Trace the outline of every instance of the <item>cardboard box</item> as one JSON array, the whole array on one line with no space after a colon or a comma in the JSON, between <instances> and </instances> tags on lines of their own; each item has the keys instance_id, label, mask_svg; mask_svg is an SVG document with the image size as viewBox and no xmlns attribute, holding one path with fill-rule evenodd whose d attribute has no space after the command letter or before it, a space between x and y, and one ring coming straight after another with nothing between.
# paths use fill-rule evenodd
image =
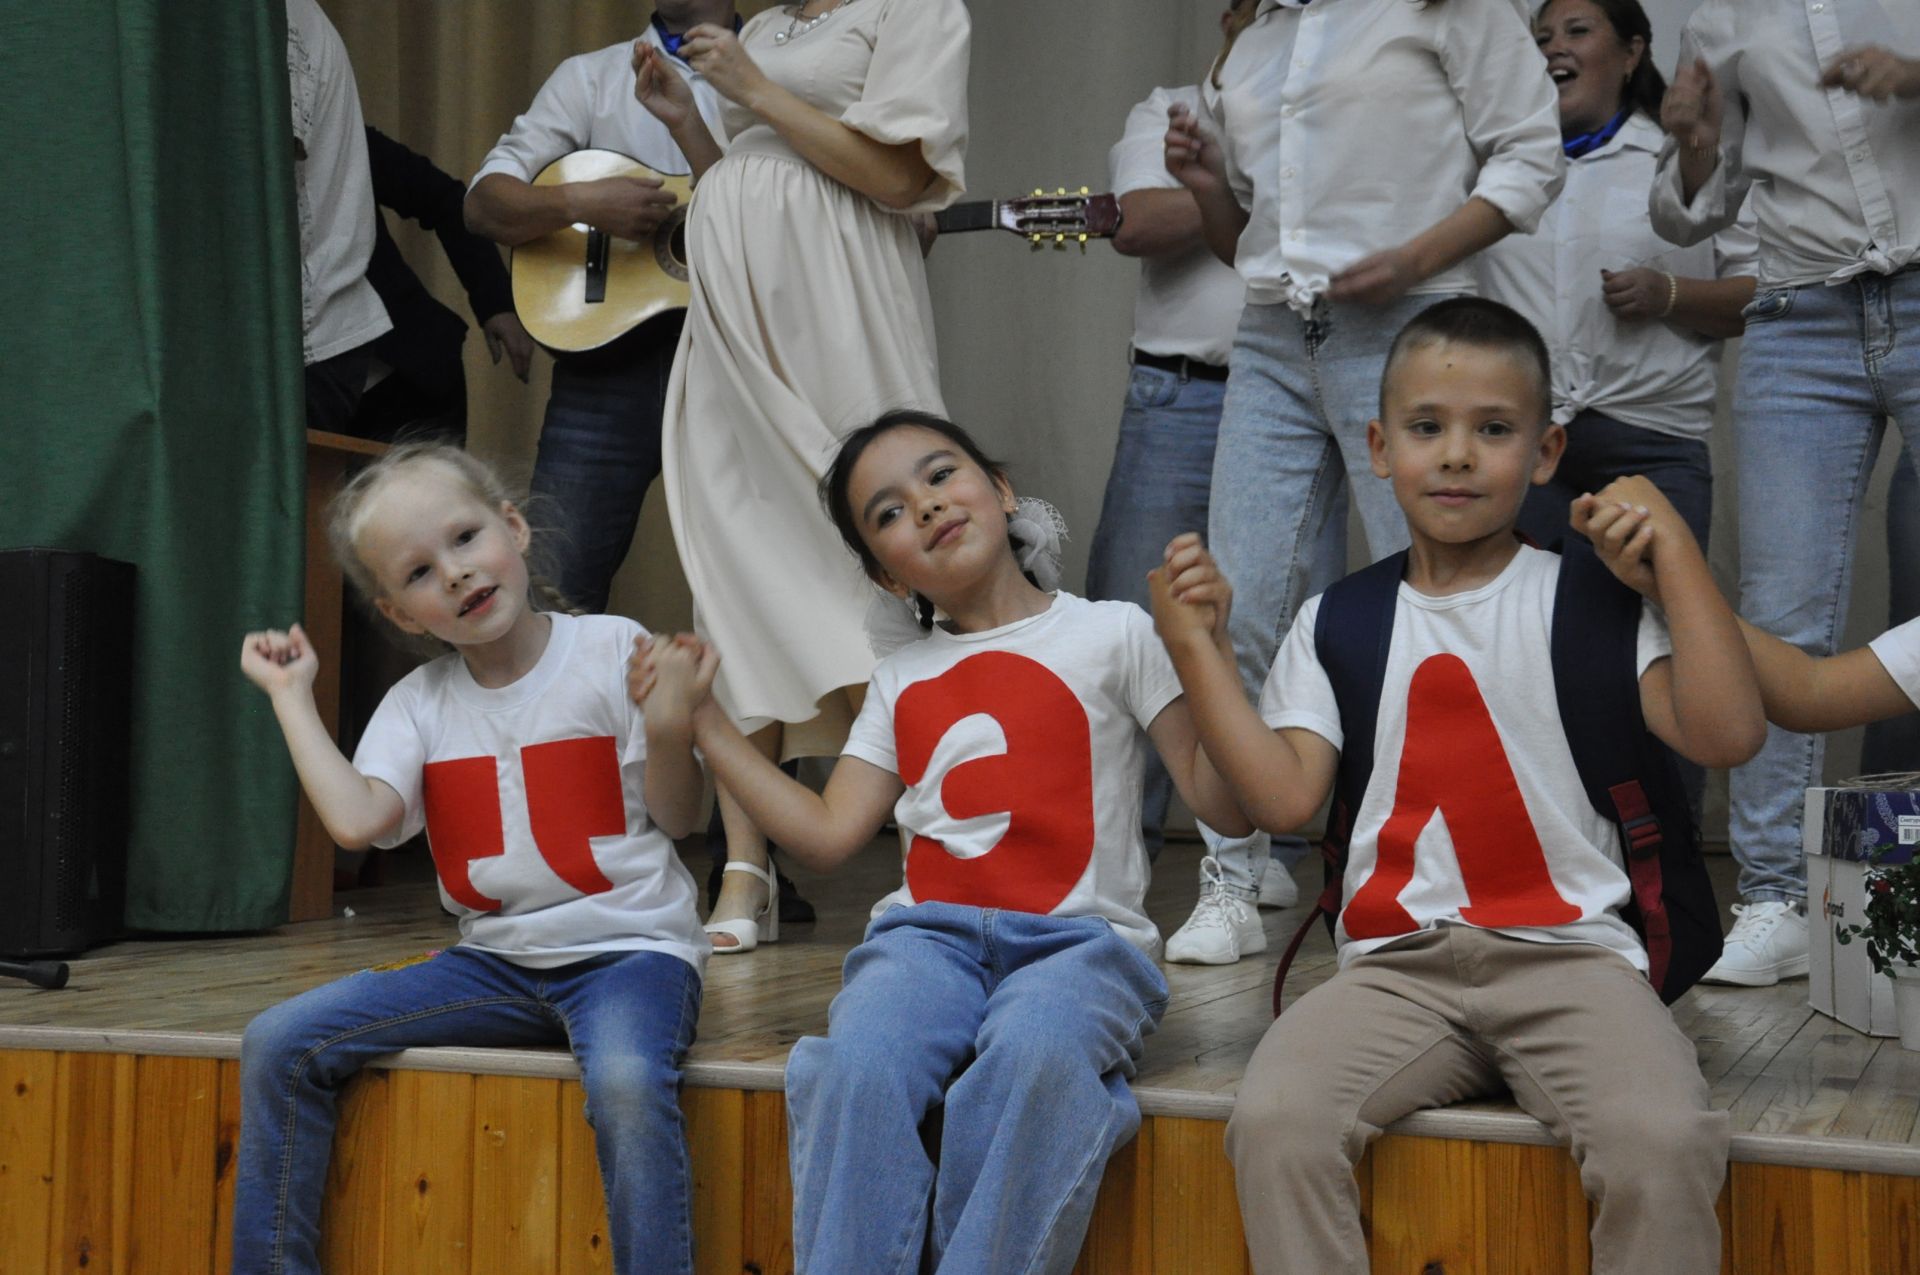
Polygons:
<instances>
[{"instance_id":1,"label":"cardboard box","mask_svg":"<svg viewBox=\"0 0 1920 1275\"><path fill-rule=\"evenodd\" d=\"M1810 955L1809 1006L1855 1028L1876 1036L1898 1035L1891 979L1874 973L1862 938L1840 945L1835 934L1839 926L1863 923L1867 873L1872 863L1896 864L1910 861L1920 844L1920 791L1854 788L1840 789L1814 788L1807 791L1802 835L1807 867Z\"/></svg>"}]
</instances>

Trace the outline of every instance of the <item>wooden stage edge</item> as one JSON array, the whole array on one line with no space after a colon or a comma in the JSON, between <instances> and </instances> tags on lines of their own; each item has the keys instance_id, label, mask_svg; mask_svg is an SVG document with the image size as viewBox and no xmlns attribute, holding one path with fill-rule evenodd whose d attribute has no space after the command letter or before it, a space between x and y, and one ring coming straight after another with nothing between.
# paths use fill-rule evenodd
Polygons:
<instances>
[{"instance_id":1,"label":"wooden stage edge","mask_svg":"<svg viewBox=\"0 0 1920 1275\"><path fill-rule=\"evenodd\" d=\"M1738 1163L1920 1177L1920 1146L1798 1134L1746 1132L1731 1135L1730 1159ZM239 1058L239 1036L143 1030L112 1031L51 1027L0 1027L0 1050L17 1050L228 1059ZM580 1072L571 1055L562 1049L433 1047L404 1050L370 1064L378 1069L577 1081ZM1531 1146L1560 1146L1543 1124L1519 1111L1443 1108L1419 1112L1388 1127L1387 1135ZM758 1092L784 1091L784 1066L779 1063L715 1060L689 1062L682 1072L687 1087ZM1134 1092L1143 1115L1225 1123L1232 1111L1232 1096L1137 1085Z\"/></svg>"}]
</instances>

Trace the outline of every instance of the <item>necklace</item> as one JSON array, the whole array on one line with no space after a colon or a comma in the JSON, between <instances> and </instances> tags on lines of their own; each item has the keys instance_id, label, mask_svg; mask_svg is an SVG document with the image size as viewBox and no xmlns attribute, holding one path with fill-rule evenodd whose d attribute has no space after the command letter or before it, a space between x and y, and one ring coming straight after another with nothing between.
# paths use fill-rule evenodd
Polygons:
<instances>
[{"instance_id":1,"label":"necklace","mask_svg":"<svg viewBox=\"0 0 1920 1275\"><path fill-rule=\"evenodd\" d=\"M840 4L827 9L802 23L799 15L805 6L804 0L793 7L793 14L786 31L774 33L774 41L776 45L781 45L806 34L829 19L855 0L841 0Z\"/></svg>"}]
</instances>

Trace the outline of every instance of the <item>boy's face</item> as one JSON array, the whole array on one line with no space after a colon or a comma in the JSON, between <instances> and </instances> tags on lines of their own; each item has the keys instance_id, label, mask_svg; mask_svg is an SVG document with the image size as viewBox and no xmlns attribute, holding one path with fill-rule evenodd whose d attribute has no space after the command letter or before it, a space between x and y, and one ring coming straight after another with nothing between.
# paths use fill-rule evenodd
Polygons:
<instances>
[{"instance_id":1,"label":"boy's face","mask_svg":"<svg viewBox=\"0 0 1920 1275\"><path fill-rule=\"evenodd\" d=\"M1518 359L1501 350L1440 341L1403 351L1387 381L1382 417L1368 426L1374 474L1389 479L1415 539L1456 546L1511 533L1529 486L1550 481L1565 446L1564 429L1546 422L1548 407L1536 378Z\"/></svg>"}]
</instances>

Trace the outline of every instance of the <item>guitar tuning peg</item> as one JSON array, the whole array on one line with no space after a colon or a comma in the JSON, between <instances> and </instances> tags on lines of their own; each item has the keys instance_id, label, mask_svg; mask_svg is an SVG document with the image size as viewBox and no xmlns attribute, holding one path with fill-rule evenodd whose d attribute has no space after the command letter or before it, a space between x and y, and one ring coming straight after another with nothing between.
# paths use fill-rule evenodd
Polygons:
<instances>
[{"instance_id":1,"label":"guitar tuning peg","mask_svg":"<svg viewBox=\"0 0 1920 1275\"><path fill-rule=\"evenodd\" d=\"M1039 251L1042 246L1042 235L1035 233L1030 236L1030 251Z\"/></svg>"},{"instance_id":2,"label":"guitar tuning peg","mask_svg":"<svg viewBox=\"0 0 1920 1275\"><path fill-rule=\"evenodd\" d=\"M1090 189L1084 185L1078 189L1078 194L1082 196L1086 196L1090 194Z\"/></svg>"},{"instance_id":3,"label":"guitar tuning peg","mask_svg":"<svg viewBox=\"0 0 1920 1275\"><path fill-rule=\"evenodd\" d=\"M1045 193L1042 188L1035 188L1032 193L1034 197L1041 197Z\"/></svg>"},{"instance_id":4,"label":"guitar tuning peg","mask_svg":"<svg viewBox=\"0 0 1920 1275\"><path fill-rule=\"evenodd\" d=\"M1089 237L1087 234L1083 233L1077 236L1080 253L1085 254Z\"/></svg>"},{"instance_id":5,"label":"guitar tuning peg","mask_svg":"<svg viewBox=\"0 0 1920 1275\"><path fill-rule=\"evenodd\" d=\"M1059 187L1056 191L1056 195L1063 196L1067 194L1065 187Z\"/></svg>"},{"instance_id":6,"label":"guitar tuning peg","mask_svg":"<svg viewBox=\"0 0 1920 1275\"><path fill-rule=\"evenodd\" d=\"M1056 233L1054 237L1054 246L1056 250L1064 250L1066 237L1064 233Z\"/></svg>"}]
</instances>

